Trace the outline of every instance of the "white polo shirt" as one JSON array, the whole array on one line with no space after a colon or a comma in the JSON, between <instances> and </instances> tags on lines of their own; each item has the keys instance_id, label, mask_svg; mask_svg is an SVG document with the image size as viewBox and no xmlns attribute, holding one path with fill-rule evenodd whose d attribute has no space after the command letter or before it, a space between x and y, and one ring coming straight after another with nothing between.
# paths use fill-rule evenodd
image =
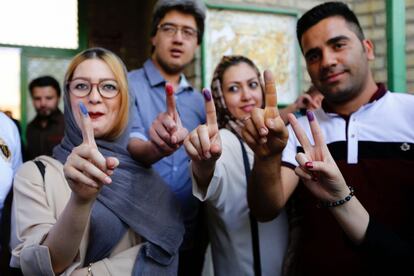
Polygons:
<instances>
[{"instance_id":1,"label":"white polo shirt","mask_svg":"<svg viewBox=\"0 0 414 276\"><path fill-rule=\"evenodd\" d=\"M408 239L413 235L412 225L414 210L413 199L414 189L414 95L387 92L383 85L379 85L379 89L367 104L362 106L348 117L329 112L327 106L314 112L319 123L328 147L347 183L355 189L355 194L370 215L370 222L374 221L384 226L403 240ZM293 196L296 200L297 204L296 208L300 214L300 223L303 235L296 252L302 271L311 271L316 275L327 275L334 274L341 268L341 275L354 275L371 269L368 259L362 250L356 250L346 237L328 209L324 208L317 209L317 199L301 182L297 187ZM282 157L283 165L292 168L298 166L294 156L303 149L289 126L289 140ZM309 125L305 116L298 120L312 143L313 141ZM382 240L388 240L393 238L386 236ZM377 252L370 252L371 255Z\"/></svg>"}]
</instances>

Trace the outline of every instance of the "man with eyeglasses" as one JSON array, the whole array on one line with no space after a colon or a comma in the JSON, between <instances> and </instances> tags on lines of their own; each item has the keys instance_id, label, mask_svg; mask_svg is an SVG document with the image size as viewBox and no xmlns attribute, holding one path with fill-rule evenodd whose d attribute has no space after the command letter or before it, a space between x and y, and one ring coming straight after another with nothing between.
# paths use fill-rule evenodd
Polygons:
<instances>
[{"instance_id":1,"label":"man with eyeglasses","mask_svg":"<svg viewBox=\"0 0 414 276\"><path fill-rule=\"evenodd\" d=\"M196 51L201 42L204 30L205 8L202 0L159 0L155 5L153 14L151 39L152 47L152 56L145 62L144 67L129 73L129 84L131 93L134 98L136 111L128 148L134 158L143 164L148 166L153 165L154 169L160 174L175 194L182 207L183 217L186 228L186 232L180 252L179 275L200 275L204 252L197 243L204 242L205 238L199 236L201 228L199 214L200 203L192 194L192 186L188 166L189 160L182 145L184 139L188 133L199 125L205 123L205 116L204 101L200 93L191 86L183 74L184 69L192 62ZM166 100L166 88L170 96Z\"/></svg>"}]
</instances>

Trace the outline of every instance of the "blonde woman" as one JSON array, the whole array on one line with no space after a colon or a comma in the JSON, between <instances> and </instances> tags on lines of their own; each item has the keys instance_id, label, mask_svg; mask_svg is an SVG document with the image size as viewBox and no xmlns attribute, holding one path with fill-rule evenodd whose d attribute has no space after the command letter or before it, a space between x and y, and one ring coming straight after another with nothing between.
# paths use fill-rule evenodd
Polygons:
<instances>
[{"instance_id":1,"label":"blonde woman","mask_svg":"<svg viewBox=\"0 0 414 276\"><path fill-rule=\"evenodd\" d=\"M183 227L174 199L166 186L158 176L150 170L139 167L129 156L126 150L128 122L129 99L125 68L120 59L110 51L100 48L91 48L77 55L70 64L65 77L65 136L61 143L54 150L54 158L43 156L32 162L25 163L17 173L14 184L14 195L13 212L17 234L17 245L13 251L12 265L20 267L24 275L139 275L146 274L175 273L177 268L177 252L182 239Z\"/></svg>"}]
</instances>

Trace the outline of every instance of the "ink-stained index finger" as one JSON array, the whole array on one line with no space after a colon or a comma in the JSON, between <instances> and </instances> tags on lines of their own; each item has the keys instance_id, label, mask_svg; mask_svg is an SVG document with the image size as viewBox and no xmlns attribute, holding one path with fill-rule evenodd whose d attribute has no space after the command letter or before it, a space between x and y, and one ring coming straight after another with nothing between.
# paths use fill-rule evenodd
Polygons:
<instances>
[{"instance_id":1,"label":"ink-stained index finger","mask_svg":"<svg viewBox=\"0 0 414 276\"><path fill-rule=\"evenodd\" d=\"M325 144L323 135L318 123L315 117L313 112L308 110L307 112L307 116L314 141L316 146L324 146Z\"/></svg>"},{"instance_id":2,"label":"ink-stained index finger","mask_svg":"<svg viewBox=\"0 0 414 276\"><path fill-rule=\"evenodd\" d=\"M275 83L273 76L270 70L265 70L264 74L265 90L265 117L268 118L274 118L279 115L277 107L277 95Z\"/></svg>"},{"instance_id":3,"label":"ink-stained index finger","mask_svg":"<svg viewBox=\"0 0 414 276\"><path fill-rule=\"evenodd\" d=\"M165 88L166 96L167 114L174 118L175 118L176 110L176 106L174 90L173 85L167 82Z\"/></svg>"},{"instance_id":4,"label":"ink-stained index finger","mask_svg":"<svg viewBox=\"0 0 414 276\"><path fill-rule=\"evenodd\" d=\"M203 95L205 99L206 119L207 125L209 129L209 131L214 131L218 130L218 126L217 122L216 111L214 101L212 100L212 96L210 91L208 89L204 88L202 92Z\"/></svg>"},{"instance_id":5,"label":"ink-stained index finger","mask_svg":"<svg viewBox=\"0 0 414 276\"><path fill-rule=\"evenodd\" d=\"M79 102L79 109L81 125L80 126L82 134L83 142L84 143L96 147L96 143L94 137L94 131L92 125L91 120L89 116L88 111L85 105L81 102Z\"/></svg>"}]
</instances>

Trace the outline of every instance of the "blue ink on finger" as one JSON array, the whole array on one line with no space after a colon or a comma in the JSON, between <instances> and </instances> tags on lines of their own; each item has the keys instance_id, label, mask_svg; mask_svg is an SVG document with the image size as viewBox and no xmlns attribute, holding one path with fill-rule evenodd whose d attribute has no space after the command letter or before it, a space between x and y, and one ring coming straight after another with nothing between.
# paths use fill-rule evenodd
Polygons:
<instances>
[{"instance_id":1,"label":"blue ink on finger","mask_svg":"<svg viewBox=\"0 0 414 276\"><path fill-rule=\"evenodd\" d=\"M82 113L85 117L88 115L88 111L84 104L81 102L79 102L79 106Z\"/></svg>"},{"instance_id":2,"label":"blue ink on finger","mask_svg":"<svg viewBox=\"0 0 414 276\"><path fill-rule=\"evenodd\" d=\"M202 93L204 97L207 102L211 101L211 97L212 99L210 91L206 88L205 87L202 91Z\"/></svg>"}]
</instances>

